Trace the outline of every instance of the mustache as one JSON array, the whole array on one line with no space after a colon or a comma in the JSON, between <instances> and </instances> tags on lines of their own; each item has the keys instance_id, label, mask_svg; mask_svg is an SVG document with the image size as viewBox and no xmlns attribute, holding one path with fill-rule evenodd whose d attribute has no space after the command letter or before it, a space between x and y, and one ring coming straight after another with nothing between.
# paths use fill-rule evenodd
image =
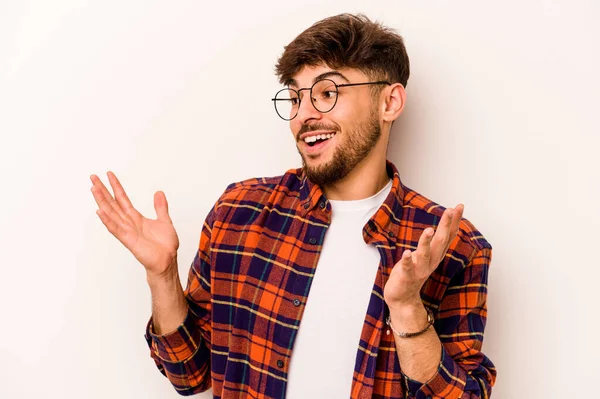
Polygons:
<instances>
[{"instance_id":1,"label":"mustache","mask_svg":"<svg viewBox=\"0 0 600 399\"><path fill-rule=\"evenodd\" d=\"M335 126L329 126L322 123L314 123L309 125L303 124L298 132L296 137L297 141L299 141L302 134L310 132L322 130L333 131L338 131L338 128Z\"/></svg>"}]
</instances>

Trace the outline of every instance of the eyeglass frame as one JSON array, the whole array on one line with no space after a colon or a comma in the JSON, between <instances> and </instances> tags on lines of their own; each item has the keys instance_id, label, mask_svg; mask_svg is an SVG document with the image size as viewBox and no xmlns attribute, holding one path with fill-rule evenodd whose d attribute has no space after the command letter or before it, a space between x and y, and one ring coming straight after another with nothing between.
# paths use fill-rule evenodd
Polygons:
<instances>
[{"instance_id":1,"label":"eyeglass frame","mask_svg":"<svg viewBox=\"0 0 600 399\"><path fill-rule=\"evenodd\" d=\"M338 84L334 81L326 78L318 80L309 88L302 88L297 90L292 88L283 88L276 92L275 96L272 99L277 115L282 119L286 121L290 121L294 119L298 114L302 101L300 97L300 92L304 90L310 90L309 95L311 103L316 110L321 113L327 113L333 110L337 103L339 96L339 88L344 87L359 86L363 85L382 84L391 85L392 83L385 81L364 82L360 83L356 83ZM312 95L312 90L315 85L326 80L328 80L333 83L336 88L336 98L334 103L330 109L324 112L319 110L315 105ZM291 90L295 92L298 96L298 108L295 115L289 119L285 118L278 112L276 104L277 99L277 95L284 90Z\"/></svg>"}]
</instances>

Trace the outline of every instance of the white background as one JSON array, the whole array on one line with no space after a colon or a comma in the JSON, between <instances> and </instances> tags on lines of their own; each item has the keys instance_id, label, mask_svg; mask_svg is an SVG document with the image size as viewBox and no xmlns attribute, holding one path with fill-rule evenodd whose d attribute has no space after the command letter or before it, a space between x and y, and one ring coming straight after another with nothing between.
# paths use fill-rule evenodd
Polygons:
<instances>
[{"instance_id":1,"label":"white background","mask_svg":"<svg viewBox=\"0 0 600 399\"><path fill-rule=\"evenodd\" d=\"M285 2L115 1L0 1L0 398L177 398L177 394L152 363L143 335L150 312L150 299L142 266L108 233L96 215L89 174L96 173L106 182L106 170L116 172L139 211L153 218L152 193L164 189L181 242L179 258L182 279L186 279L207 211L228 183L251 177L278 175L301 164L287 125L276 116L270 99L279 86L272 69L285 44L318 19L343 12L363 12L397 30L404 36L411 64L407 105L394 129L388 157L398 165L405 184L447 207L464 202L466 215L495 247L489 279L489 317L483 349L499 369L493 398L582 398L597 395L597 332L600 145L598 121L600 8L595 1L410 2L304 1Z\"/></svg>"}]
</instances>

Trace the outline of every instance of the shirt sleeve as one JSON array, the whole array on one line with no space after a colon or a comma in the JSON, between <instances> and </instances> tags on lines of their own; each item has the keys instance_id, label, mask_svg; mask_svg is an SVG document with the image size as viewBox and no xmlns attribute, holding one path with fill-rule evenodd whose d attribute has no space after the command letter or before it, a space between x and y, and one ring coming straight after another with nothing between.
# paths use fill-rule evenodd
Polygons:
<instances>
[{"instance_id":1,"label":"shirt sleeve","mask_svg":"<svg viewBox=\"0 0 600 399\"><path fill-rule=\"evenodd\" d=\"M481 351L487 314L487 289L488 271L491 260L491 248L483 248L476 253L469 265L453 278L441 303L435 326L442 345L441 361L436 373L429 381L422 383L411 379L403 374L409 398L422 399L440 398L463 399L488 399L496 378L496 370L493 364Z\"/></svg>"},{"instance_id":2,"label":"shirt sleeve","mask_svg":"<svg viewBox=\"0 0 600 399\"><path fill-rule=\"evenodd\" d=\"M186 396L206 391L211 387L210 367L211 319L211 305L210 248L212 228L215 216L216 205L209 213L204 223L201 234L199 246L189 271L187 284L184 295L188 303L188 312L182 324L173 331L162 335L154 334L152 322L152 318L148 321L144 337L150 349L150 354L160 372L167 377L179 394Z\"/></svg>"}]
</instances>

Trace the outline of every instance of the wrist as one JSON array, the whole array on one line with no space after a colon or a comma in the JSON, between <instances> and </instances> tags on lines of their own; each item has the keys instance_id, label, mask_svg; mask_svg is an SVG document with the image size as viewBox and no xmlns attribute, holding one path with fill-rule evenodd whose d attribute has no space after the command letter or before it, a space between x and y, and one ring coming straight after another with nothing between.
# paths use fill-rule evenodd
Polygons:
<instances>
[{"instance_id":1,"label":"wrist","mask_svg":"<svg viewBox=\"0 0 600 399\"><path fill-rule=\"evenodd\" d=\"M147 272L146 277L148 284L152 287L171 285L176 282L179 282L179 275L178 271L177 262L175 262L161 273L151 273Z\"/></svg>"},{"instance_id":2,"label":"wrist","mask_svg":"<svg viewBox=\"0 0 600 399\"><path fill-rule=\"evenodd\" d=\"M390 311L390 317L391 321L397 330L408 331L412 332L419 331L427 325L428 319L428 312L421 300L419 303L412 303L396 304L392 306L388 306Z\"/></svg>"},{"instance_id":3,"label":"wrist","mask_svg":"<svg viewBox=\"0 0 600 399\"><path fill-rule=\"evenodd\" d=\"M425 308L423 303L420 297L416 297L400 301L388 302L387 305L391 312L400 314L405 315L410 315L411 313L418 312L422 313Z\"/></svg>"}]
</instances>

